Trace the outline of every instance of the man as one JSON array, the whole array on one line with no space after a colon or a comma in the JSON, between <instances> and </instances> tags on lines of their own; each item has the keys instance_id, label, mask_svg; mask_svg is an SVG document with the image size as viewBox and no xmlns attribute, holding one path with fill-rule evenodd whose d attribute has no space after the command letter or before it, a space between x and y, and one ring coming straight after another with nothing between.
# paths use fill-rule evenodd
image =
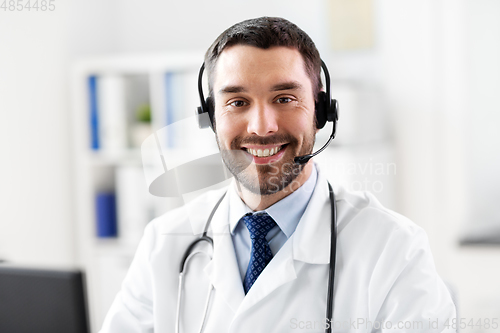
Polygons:
<instances>
[{"instance_id":1,"label":"man","mask_svg":"<svg viewBox=\"0 0 500 333\"><path fill-rule=\"evenodd\" d=\"M456 314L450 294L436 272L426 236L423 230L405 218L384 208L370 194L352 194L332 183L336 198L338 234L332 322L326 317L328 276L330 259L331 207L328 182L311 160L304 164L293 163L295 157L311 153L317 129L315 107L321 87L320 74L321 60L312 40L295 25L283 19L263 17L239 23L225 31L208 50L205 61L213 110L213 127L225 163L236 179L227 189L208 193L185 206L159 217L149 224L121 290L107 316L101 332L173 332L179 315L179 329L184 332L267 332L322 331L330 325L334 332L378 332L388 330L399 332L443 332ZM210 215L214 215L208 230L214 241L213 260L208 259L212 254L205 244L198 244L201 253L192 256L184 270L183 286L179 288L179 268L186 250L204 231Z\"/></svg>"}]
</instances>

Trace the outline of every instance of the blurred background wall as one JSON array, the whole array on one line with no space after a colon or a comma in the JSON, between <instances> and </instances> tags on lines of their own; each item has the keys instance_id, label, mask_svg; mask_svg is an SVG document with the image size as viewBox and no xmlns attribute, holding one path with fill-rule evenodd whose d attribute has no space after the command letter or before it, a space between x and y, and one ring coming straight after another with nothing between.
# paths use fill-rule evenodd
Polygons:
<instances>
[{"instance_id":1,"label":"blurred background wall","mask_svg":"<svg viewBox=\"0 0 500 333\"><path fill-rule=\"evenodd\" d=\"M12 12L0 10L0 145L1 157L0 188L0 259L42 265L76 265L73 161L72 150L70 67L78 60L88 56L130 53L156 53L174 51L206 50L213 40L227 27L242 20L264 15L286 17L312 36L329 67L333 80L350 80L376 85L383 93L396 153L397 171L397 197L395 209L427 230L439 273L457 286L467 316L487 316L500 313L500 294L499 277L500 247L459 247L461 237L482 228L490 233L500 229L500 211L496 202L500 197L500 170L499 143L500 103L496 96L500 90L500 2L493 0L388 0L356 1L371 5L370 27L372 35L367 47L336 49L332 39L340 25L330 18L341 16L342 1L316 0L245 1L239 0L135 1L57 0L55 12ZM361 26L346 21L346 31Z\"/></svg>"}]
</instances>

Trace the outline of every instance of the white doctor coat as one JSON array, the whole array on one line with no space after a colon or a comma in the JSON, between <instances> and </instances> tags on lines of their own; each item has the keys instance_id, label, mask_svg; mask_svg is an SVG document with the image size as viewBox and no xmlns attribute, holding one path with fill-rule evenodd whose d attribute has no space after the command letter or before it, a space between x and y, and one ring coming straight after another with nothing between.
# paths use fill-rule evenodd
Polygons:
<instances>
[{"instance_id":1,"label":"white doctor coat","mask_svg":"<svg viewBox=\"0 0 500 333\"><path fill-rule=\"evenodd\" d=\"M201 256L194 258L188 269L184 290L181 323L181 332L198 332L202 321L205 302L210 284L214 286L205 332L324 332L325 325L332 325L334 332L453 332L443 325L456 316L456 311L447 288L436 272L427 237L422 229L404 217L382 207L372 195L365 193L355 194L334 186L336 196L338 233L336 279L334 289L334 319L331 323L326 319L331 213L327 180L319 171L317 185L309 203L294 233L283 246L261 274L246 296L245 296L229 229L227 195L221 203L212 220L214 244L213 261ZM172 211L152 221L147 227L122 287L106 317L101 333L156 332L174 332L178 291L178 278L180 261L188 245L201 234L209 214L225 190L218 190L204 195L181 208Z\"/></svg>"}]
</instances>

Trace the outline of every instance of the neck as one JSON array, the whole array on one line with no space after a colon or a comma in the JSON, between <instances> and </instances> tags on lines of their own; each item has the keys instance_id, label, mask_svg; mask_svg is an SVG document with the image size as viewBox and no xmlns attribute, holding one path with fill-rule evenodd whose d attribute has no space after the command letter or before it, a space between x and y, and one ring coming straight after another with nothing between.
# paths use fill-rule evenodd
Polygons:
<instances>
[{"instance_id":1,"label":"neck","mask_svg":"<svg viewBox=\"0 0 500 333\"><path fill-rule=\"evenodd\" d=\"M289 195L295 191L303 185L307 180L311 174L313 167L313 162L311 158L304 167L301 172L293 182L286 187L280 191L270 195L259 195L249 191L244 187L237 183L237 191L239 195L243 202L254 211L258 211L266 209Z\"/></svg>"}]
</instances>

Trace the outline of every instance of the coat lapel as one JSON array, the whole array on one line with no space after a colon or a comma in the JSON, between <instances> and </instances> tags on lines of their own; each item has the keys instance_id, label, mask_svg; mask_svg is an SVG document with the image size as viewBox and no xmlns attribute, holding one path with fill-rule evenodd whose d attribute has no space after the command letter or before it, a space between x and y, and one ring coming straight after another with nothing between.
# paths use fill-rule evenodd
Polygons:
<instances>
[{"instance_id":1,"label":"coat lapel","mask_svg":"<svg viewBox=\"0 0 500 333\"><path fill-rule=\"evenodd\" d=\"M294 233L277 253L261 274L244 299L237 313L239 315L248 310L281 286L296 279L301 270L304 266L303 263L310 264L329 264L330 246L331 210L329 198L328 184L326 178L319 173L318 178L317 185L309 203Z\"/></svg>"},{"instance_id":2,"label":"coat lapel","mask_svg":"<svg viewBox=\"0 0 500 333\"><path fill-rule=\"evenodd\" d=\"M204 270L208 276L215 289L217 294L223 297L232 310L236 313L245 296L233 244L228 221L228 204L229 200L226 196L215 213L212 222L212 235L214 242L214 252L213 259L207 265Z\"/></svg>"},{"instance_id":3,"label":"coat lapel","mask_svg":"<svg viewBox=\"0 0 500 333\"><path fill-rule=\"evenodd\" d=\"M319 174L318 178L318 182L312 197L294 233L277 253L261 274L244 299L236 315L240 315L261 301L281 286L296 279L302 267L305 266L299 262L311 264L328 264L330 261L330 205L328 189L328 184L325 178Z\"/></svg>"},{"instance_id":4,"label":"coat lapel","mask_svg":"<svg viewBox=\"0 0 500 333\"><path fill-rule=\"evenodd\" d=\"M329 192L327 179L323 176L321 172L318 172L318 178L316 187L309 203L293 235L293 259L311 264L329 264L330 260L330 246L331 224L331 207L329 197Z\"/></svg>"},{"instance_id":5,"label":"coat lapel","mask_svg":"<svg viewBox=\"0 0 500 333\"><path fill-rule=\"evenodd\" d=\"M294 262L292 255L292 244L289 239L282 247L262 272L245 297L238 311L238 315L246 311L284 284L296 279L297 275L296 274Z\"/></svg>"},{"instance_id":6,"label":"coat lapel","mask_svg":"<svg viewBox=\"0 0 500 333\"><path fill-rule=\"evenodd\" d=\"M331 211L327 181L325 177L319 171L317 185L309 203L294 233L274 257L258 278L246 296L243 287L228 222L228 196L222 201L213 218L212 225L214 244L214 254L213 259L205 268L205 272L208 276L216 291L217 295L222 296L235 314L235 318L251 308L257 304L281 286L296 279L304 263L309 264L329 264L330 242Z\"/></svg>"}]
</instances>

